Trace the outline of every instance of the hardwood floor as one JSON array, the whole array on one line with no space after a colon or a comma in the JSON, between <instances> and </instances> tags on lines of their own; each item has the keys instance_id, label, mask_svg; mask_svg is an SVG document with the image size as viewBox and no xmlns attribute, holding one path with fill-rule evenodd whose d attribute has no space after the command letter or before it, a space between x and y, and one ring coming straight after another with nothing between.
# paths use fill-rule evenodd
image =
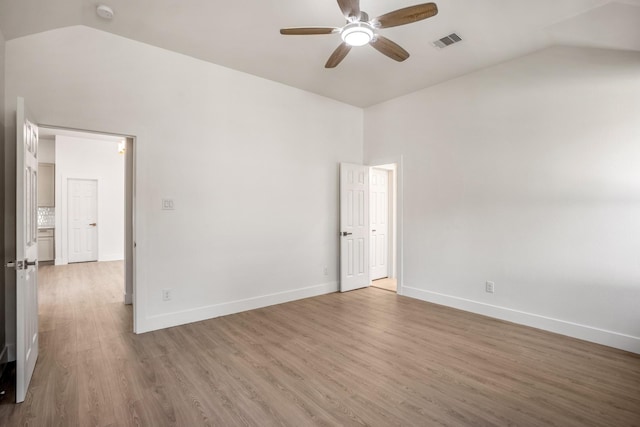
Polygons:
<instances>
[{"instance_id":1,"label":"hardwood floor","mask_svg":"<svg viewBox=\"0 0 640 427\"><path fill-rule=\"evenodd\" d=\"M336 293L140 335L131 334L131 308L122 304L122 263L112 262L40 268L40 355L26 402L16 406L4 398L0 405L0 425L69 426L145 426L329 425L570 426L640 426L640 359L638 355L399 296L374 288L342 294Z\"/></svg>"},{"instance_id":2,"label":"hardwood floor","mask_svg":"<svg viewBox=\"0 0 640 427\"><path fill-rule=\"evenodd\" d=\"M397 292L397 280L394 278L385 278L381 279L375 280L371 282L371 286L381 289L383 289L394 292Z\"/></svg>"}]
</instances>

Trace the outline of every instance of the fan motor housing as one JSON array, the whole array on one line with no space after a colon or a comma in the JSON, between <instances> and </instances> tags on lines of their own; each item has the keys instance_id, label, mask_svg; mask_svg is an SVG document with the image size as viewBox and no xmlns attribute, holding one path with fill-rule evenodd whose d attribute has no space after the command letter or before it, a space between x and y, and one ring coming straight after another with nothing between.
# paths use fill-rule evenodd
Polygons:
<instances>
[{"instance_id":1,"label":"fan motor housing","mask_svg":"<svg viewBox=\"0 0 640 427\"><path fill-rule=\"evenodd\" d=\"M359 17L354 17L354 20L350 22L368 22L369 20L369 16L366 12L362 11L361 11Z\"/></svg>"}]
</instances>

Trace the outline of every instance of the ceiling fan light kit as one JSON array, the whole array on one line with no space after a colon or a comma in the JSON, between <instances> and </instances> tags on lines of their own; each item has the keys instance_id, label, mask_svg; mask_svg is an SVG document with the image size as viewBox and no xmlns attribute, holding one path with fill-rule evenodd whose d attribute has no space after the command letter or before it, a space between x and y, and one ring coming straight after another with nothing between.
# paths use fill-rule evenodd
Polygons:
<instances>
[{"instance_id":1,"label":"ceiling fan light kit","mask_svg":"<svg viewBox=\"0 0 640 427\"><path fill-rule=\"evenodd\" d=\"M341 31L341 37L343 41L351 46L362 46L367 44L374 38L375 34L373 27L369 24L365 22L354 22L346 25Z\"/></svg>"},{"instance_id":2,"label":"ceiling fan light kit","mask_svg":"<svg viewBox=\"0 0 640 427\"><path fill-rule=\"evenodd\" d=\"M360 10L359 0L336 0L347 22L342 28L324 27L283 28L279 31L283 35L314 35L340 33L343 43L334 51L325 65L326 68L334 68L344 59L352 47L358 47L368 44L383 54L399 62L404 61L410 56L408 52L394 42L378 34L377 30L416 22L436 15L439 12L435 3L425 3L399 9L370 20L366 12Z\"/></svg>"}]
</instances>

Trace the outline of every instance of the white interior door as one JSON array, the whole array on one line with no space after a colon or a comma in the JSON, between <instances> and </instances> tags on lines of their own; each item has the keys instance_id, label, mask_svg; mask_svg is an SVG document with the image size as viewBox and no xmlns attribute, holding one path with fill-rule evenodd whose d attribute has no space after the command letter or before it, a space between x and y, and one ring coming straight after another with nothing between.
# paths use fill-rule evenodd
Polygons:
<instances>
[{"instance_id":1,"label":"white interior door","mask_svg":"<svg viewBox=\"0 0 640 427\"><path fill-rule=\"evenodd\" d=\"M97 261L98 257L97 222L97 180L75 179L68 179L68 209L67 213L68 221L68 263Z\"/></svg>"},{"instance_id":2,"label":"white interior door","mask_svg":"<svg viewBox=\"0 0 640 427\"><path fill-rule=\"evenodd\" d=\"M38 307L37 284L37 214L38 148L38 127L26 111L24 99L18 97L16 132L17 136L16 201L16 260L14 264L16 271L16 402L23 402L35 367L38 354Z\"/></svg>"},{"instance_id":3,"label":"white interior door","mask_svg":"<svg viewBox=\"0 0 640 427\"><path fill-rule=\"evenodd\" d=\"M340 223L341 227L340 236L341 241L340 290L342 292L369 286L370 282L369 273L369 167L361 165L342 163L340 169Z\"/></svg>"},{"instance_id":4,"label":"white interior door","mask_svg":"<svg viewBox=\"0 0 640 427\"><path fill-rule=\"evenodd\" d=\"M370 251L371 280L381 279L389 276L388 256L389 250L388 244L389 230L389 170L372 168L370 178L370 226L371 230Z\"/></svg>"}]
</instances>

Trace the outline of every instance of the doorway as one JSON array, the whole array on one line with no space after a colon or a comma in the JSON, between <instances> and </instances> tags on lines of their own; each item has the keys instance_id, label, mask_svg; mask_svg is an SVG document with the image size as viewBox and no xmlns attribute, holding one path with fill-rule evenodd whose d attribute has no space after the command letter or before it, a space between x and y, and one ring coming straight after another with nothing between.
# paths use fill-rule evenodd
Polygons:
<instances>
[{"instance_id":1,"label":"doorway","mask_svg":"<svg viewBox=\"0 0 640 427\"><path fill-rule=\"evenodd\" d=\"M397 192L396 187L397 182L396 175L397 168L396 163L373 166L370 169L370 184L369 188L370 198L370 260L371 286L397 293L397 280L395 272L396 256L396 215L397 206L396 197Z\"/></svg>"},{"instance_id":2,"label":"doorway","mask_svg":"<svg viewBox=\"0 0 640 427\"><path fill-rule=\"evenodd\" d=\"M123 276L120 297L125 305L133 305L134 275L134 168L134 137L64 128L40 124L41 158L42 164L50 164L55 172L50 192L54 194L55 203L49 203L48 207L39 208L39 220L44 222L54 236L52 263L58 266L86 262L103 262L122 263Z\"/></svg>"},{"instance_id":3,"label":"doorway","mask_svg":"<svg viewBox=\"0 0 640 427\"><path fill-rule=\"evenodd\" d=\"M134 138L130 137L79 131L39 125L30 114L23 98L18 97L16 104L15 144L6 144L16 149L10 155L15 154L15 167L7 174L12 178L8 187L15 186L15 205L4 208L11 214L15 211L13 232L16 239L8 242L7 248L15 247L15 253L6 264L5 276L10 281L9 297L16 300L15 309L7 317L7 361L15 362L13 374L15 381L15 399L17 403L24 401L39 351L39 330L47 331L49 339L45 342L71 342L68 335L80 337L79 327L90 327L79 342L85 344L88 340L99 339L102 332L98 329L113 320L111 329L119 332L136 331L135 307L125 305L133 299L122 298L123 287L132 294L135 289L133 269L135 267L133 234L134 214L133 206L134 194ZM60 217L55 215L55 193L66 188L61 177L55 178L39 193L38 188L43 178L50 176L55 168L54 163L42 168L43 174L39 174L40 162L45 162L44 144L40 146L40 136L45 136L48 131L51 135L69 133L76 137L83 133L93 139L118 138L123 154L128 147L130 155L121 158L121 182L119 186L122 205L119 216L122 223L120 235L124 235L118 263L121 271L116 280L106 279L117 287L114 291L101 294L93 290L104 290L101 274L95 274L94 263L74 264L89 267L84 271L66 269L60 270L52 266L43 266L44 270L51 272L49 282L57 286L38 286L38 279L41 272L39 258L56 258L57 254L49 246L46 251L39 251L40 243L46 241L53 243L56 234L50 232L42 233L38 226L50 218L55 223ZM111 296L121 316L115 318L104 305L106 296ZM75 280L82 284L86 292L78 295L78 286L68 285ZM85 161L80 148L75 154L81 165ZM76 325L70 325L67 321L71 315L76 317ZM60 336L52 339L50 332L58 328ZM38 193L43 196L44 206L39 206ZM91 321L86 314L90 309L95 317ZM48 224L48 228L55 230L55 226ZM58 207L66 207L66 201ZM47 208L40 213L40 207Z\"/></svg>"},{"instance_id":4,"label":"doorway","mask_svg":"<svg viewBox=\"0 0 640 427\"><path fill-rule=\"evenodd\" d=\"M378 287L402 294L402 204L401 157L387 162L375 162L374 166L346 163L340 163L340 276L339 289L341 293L371 286Z\"/></svg>"}]
</instances>

